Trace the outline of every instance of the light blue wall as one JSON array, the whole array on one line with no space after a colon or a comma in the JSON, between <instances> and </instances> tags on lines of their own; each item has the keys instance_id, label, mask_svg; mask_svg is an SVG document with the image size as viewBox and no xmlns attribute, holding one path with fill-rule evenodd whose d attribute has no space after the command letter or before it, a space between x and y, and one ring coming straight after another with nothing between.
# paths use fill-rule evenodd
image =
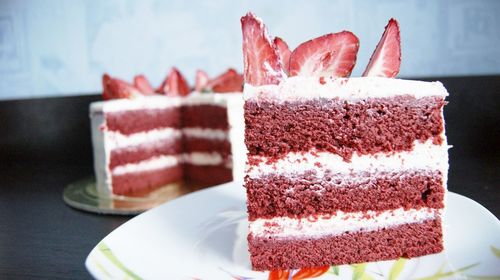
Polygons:
<instances>
[{"instance_id":1,"label":"light blue wall","mask_svg":"<svg viewBox=\"0 0 500 280\"><path fill-rule=\"evenodd\" d=\"M350 30L360 38L360 51L353 75L358 77L367 63L388 19L393 16L400 22L403 51L400 77L500 74L500 1L474 0L424 0L342 1L322 0L239 1L231 0L189 1L185 0L167 1L66 1L60 0L32 1L0 0L0 99L79 94L100 91L100 77L103 72L128 79L137 73L145 73L156 86L172 65L177 65L191 82L196 69L201 68L214 75L231 66L242 70L240 17L250 9L264 20L272 34L281 36L293 47L305 40L330 32Z\"/></svg>"}]
</instances>

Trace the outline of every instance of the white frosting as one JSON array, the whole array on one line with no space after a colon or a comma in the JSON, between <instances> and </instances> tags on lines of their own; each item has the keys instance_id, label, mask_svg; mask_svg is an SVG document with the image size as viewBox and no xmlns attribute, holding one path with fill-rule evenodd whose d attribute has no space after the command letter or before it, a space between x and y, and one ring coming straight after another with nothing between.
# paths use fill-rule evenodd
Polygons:
<instances>
[{"instance_id":1,"label":"white frosting","mask_svg":"<svg viewBox=\"0 0 500 280\"><path fill-rule=\"evenodd\" d=\"M433 145L431 139L426 142L422 143L415 141L413 150L389 154L383 153L379 153L372 155L361 155L354 154L349 162L344 161L342 157L333 153L312 151L305 153L290 153L283 158L271 163L267 163L267 158L255 156L254 158L261 160L257 165L247 165L247 174L252 178L256 178L270 174L283 174L287 175L300 174L310 170L315 170L318 177L324 177L322 171L326 170L330 170L334 173L342 173L347 174L363 172L368 172L372 173L419 169L420 170L440 170L446 173L448 169L448 146L444 143L441 145ZM319 164L321 168L316 167Z\"/></svg>"},{"instance_id":2,"label":"white frosting","mask_svg":"<svg viewBox=\"0 0 500 280\"><path fill-rule=\"evenodd\" d=\"M286 79L277 85L267 85L255 87L245 83L244 90L244 99L253 101L264 100L268 100L277 102L292 101L297 101L321 98L337 98L349 101L356 101L369 98L376 98L391 97L403 95L410 95L419 98L430 96L447 96L448 94L443 85L439 82L429 82L389 78L373 77L335 78L325 78L323 84L320 82L318 77L308 77L294 76Z\"/></svg>"},{"instance_id":3,"label":"white frosting","mask_svg":"<svg viewBox=\"0 0 500 280\"><path fill-rule=\"evenodd\" d=\"M142 144L147 144L153 142L167 140L175 140L181 138L181 131L177 129L171 128L164 128L151 130L145 132L141 132L128 135L121 134L120 132L114 131L105 131L104 134L107 149L114 149L132 146L136 146Z\"/></svg>"},{"instance_id":4,"label":"white frosting","mask_svg":"<svg viewBox=\"0 0 500 280\"><path fill-rule=\"evenodd\" d=\"M247 157L247 149L244 140L244 131L245 127L244 118L244 102L242 94L223 94L226 99L228 119L230 129L229 132L229 140L231 144L231 156L232 160L230 164L232 165L233 180L242 182L244 178L245 164Z\"/></svg>"},{"instance_id":5,"label":"white frosting","mask_svg":"<svg viewBox=\"0 0 500 280\"><path fill-rule=\"evenodd\" d=\"M181 105L182 98L176 97L172 97L164 96L158 95L160 96L150 96L142 98L130 99L120 99L97 102L92 103L90 106L90 110L91 114L97 112L113 112L130 110L151 109L163 109L173 107L177 107Z\"/></svg>"},{"instance_id":6,"label":"white frosting","mask_svg":"<svg viewBox=\"0 0 500 280\"><path fill-rule=\"evenodd\" d=\"M219 129L199 128L183 128L182 131L183 135L190 137L206 139L215 140L227 140L229 136L228 135L228 131L223 130Z\"/></svg>"},{"instance_id":7,"label":"white frosting","mask_svg":"<svg viewBox=\"0 0 500 280\"><path fill-rule=\"evenodd\" d=\"M116 176L131 173L141 172L155 170L175 166L181 163L181 156L177 155L163 155L135 163L131 163L123 165L117 166L111 170L111 173Z\"/></svg>"},{"instance_id":8,"label":"white frosting","mask_svg":"<svg viewBox=\"0 0 500 280\"><path fill-rule=\"evenodd\" d=\"M91 131L94 157L94 169L96 178L96 182L97 190L101 196L109 196L111 192L111 178L108 166L109 164L109 151L105 149L105 145L103 129L103 125L105 121L102 111L96 111L94 104L97 104L92 102L90 111L91 123ZM94 106L94 111L92 111L92 106ZM102 103L100 106L102 110Z\"/></svg>"},{"instance_id":9,"label":"white frosting","mask_svg":"<svg viewBox=\"0 0 500 280\"><path fill-rule=\"evenodd\" d=\"M400 209L383 211L347 212L338 211L335 215L301 218L278 217L270 219L258 219L249 223L249 230L254 236L261 237L288 238L318 238L324 236L333 236L347 233L373 231L402 225L412 223L419 223L440 217L442 210L427 208L405 210L402 208L398 208Z\"/></svg>"}]
</instances>

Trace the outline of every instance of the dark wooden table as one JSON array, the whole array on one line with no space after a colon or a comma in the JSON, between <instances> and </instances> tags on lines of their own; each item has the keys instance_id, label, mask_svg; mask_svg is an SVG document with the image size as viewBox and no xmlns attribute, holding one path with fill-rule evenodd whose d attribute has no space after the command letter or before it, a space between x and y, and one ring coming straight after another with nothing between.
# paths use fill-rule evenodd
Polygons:
<instances>
[{"instance_id":1,"label":"dark wooden table","mask_svg":"<svg viewBox=\"0 0 500 280\"><path fill-rule=\"evenodd\" d=\"M91 101L98 100L100 96L79 96L74 97L8 101L0 101L0 279L70 279L91 278L84 266L84 260L92 248L105 236L130 218L123 216L102 216L75 210L65 205L62 199L62 191L67 184L92 174L92 156L88 115L88 105ZM449 190L474 198L500 218L500 76L494 77L478 77L434 78L443 81L451 94L445 110L446 125L449 142L454 146L450 151Z\"/></svg>"}]
</instances>

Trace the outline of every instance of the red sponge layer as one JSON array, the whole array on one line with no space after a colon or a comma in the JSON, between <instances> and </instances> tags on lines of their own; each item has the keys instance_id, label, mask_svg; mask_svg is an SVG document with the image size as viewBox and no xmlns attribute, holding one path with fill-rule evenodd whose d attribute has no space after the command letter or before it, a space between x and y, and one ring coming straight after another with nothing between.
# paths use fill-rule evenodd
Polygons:
<instances>
[{"instance_id":1,"label":"red sponge layer","mask_svg":"<svg viewBox=\"0 0 500 280\"><path fill-rule=\"evenodd\" d=\"M255 155L279 158L290 152L306 152L312 150L332 152L341 156L347 161L352 157L353 153L368 154L408 151L412 149L415 140L425 141L431 138L435 144L440 144L443 140L440 136L444 129L441 111L446 102L443 97L426 97L418 99L411 96L399 96L392 98L371 98L354 103L338 99L318 99L300 102L273 103L268 101L257 102L245 101L245 141L250 155Z\"/></svg>"},{"instance_id":2,"label":"red sponge layer","mask_svg":"<svg viewBox=\"0 0 500 280\"><path fill-rule=\"evenodd\" d=\"M443 247L441 219L436 219L418 223L408 224L376 231L349 233L336 236L327 236L319 238L293 239L275 239L271 237L255 237L250 234L248 240L252 265L255 270L295 269L299 268L360 263L374 261L397 259L401 257L410 258L441 252Z\"/></svg>"},{"instance_id":3,"label":"red sponge layer","mask_svg":"<svg viewBox=\"0 0 500 280\"><path fill-rule=\"evenodd\" d=\"M438 171L415 170L406 172L373 174L365 173L348 175L334 174L326 174L324 178L317 179L313 171L291 177L280 175L267 175L260 178L246 178L245 183L247 194L247 206L250 221L259 218L271 218L277 216L302 217L320 214L334 214L338 210L346 212L354 212L372 210L390 210L402 207L406 209L426 207L439 209L444 207L443 201L445 191L442 174Z\"/></svg>"}]
</instances>

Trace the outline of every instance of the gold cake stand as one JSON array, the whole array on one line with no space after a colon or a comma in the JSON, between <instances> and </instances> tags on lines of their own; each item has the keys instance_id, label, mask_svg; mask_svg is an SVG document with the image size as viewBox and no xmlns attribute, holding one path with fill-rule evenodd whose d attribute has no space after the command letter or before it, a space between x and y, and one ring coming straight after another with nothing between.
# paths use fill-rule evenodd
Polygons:
<instances>
[{"instance_id":1,"label":"gold cake stand","mask_svg":"<svg viewBox=\"0 0 500 280\"><path fill-rule=\"evenodd\" d=\"M77 209L100 214L135 215L143 212L163 203L174 199L181 196L207 187L208 186L190 182L178 182L166 185L147 194L136 196L127 196L111 195L105 196L97 192L95 177L89 177L69 184L64 190L63 195L63 199L68 205Z\"/></svg>"}]
</instances>

